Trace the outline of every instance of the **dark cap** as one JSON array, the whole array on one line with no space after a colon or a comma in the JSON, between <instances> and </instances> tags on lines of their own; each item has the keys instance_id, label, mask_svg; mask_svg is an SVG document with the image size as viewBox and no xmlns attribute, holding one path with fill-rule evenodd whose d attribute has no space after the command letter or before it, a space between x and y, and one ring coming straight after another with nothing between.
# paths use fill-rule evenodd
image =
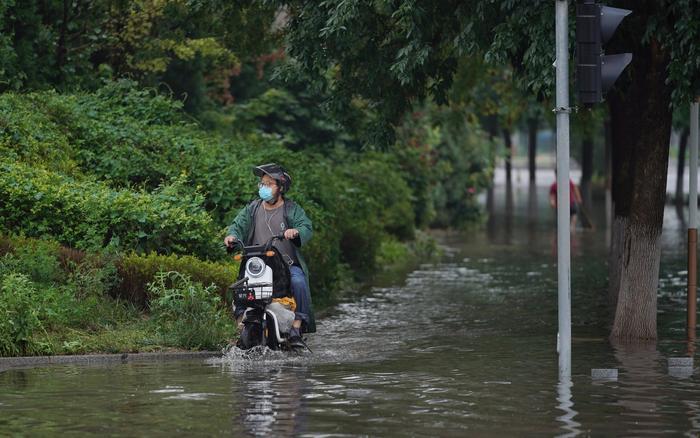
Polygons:
<instances>
[{"instance_id":1,"label":"dark cap","mask_svg":"<svg viewBox=\"0 0 700 438\"><path fill-rule=\"evenodd\" d=\"M289 189L291 187L292 181L290 176L283 167L275 163L269 163L254 167L253 170L254 175L261 178L262 176L267 175L277 181L280 186L282 193L286 193Z\"/></svg>"}]
</instances>

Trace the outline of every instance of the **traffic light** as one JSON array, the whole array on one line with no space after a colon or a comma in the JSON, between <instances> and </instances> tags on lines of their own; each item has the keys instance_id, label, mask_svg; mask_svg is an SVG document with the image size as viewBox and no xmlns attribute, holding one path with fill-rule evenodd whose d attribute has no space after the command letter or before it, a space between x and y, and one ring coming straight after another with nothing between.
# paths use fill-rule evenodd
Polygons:
<instances>
[{"instance_id":1,"label":"traffic light","mask_svg":"<svg viewBox=\"0 0 700 438\"><path fill-rule=\"evenodd\" d=\"M602 46L610 39L621 22L632 11L624 9L602 6L594 0L579 0L576 9L576 85L580 104L592 104L602 102L604 93L608 91L625 68L632 61L632 53L610 55L604 55Z\"/></svg>"}]
</instances>

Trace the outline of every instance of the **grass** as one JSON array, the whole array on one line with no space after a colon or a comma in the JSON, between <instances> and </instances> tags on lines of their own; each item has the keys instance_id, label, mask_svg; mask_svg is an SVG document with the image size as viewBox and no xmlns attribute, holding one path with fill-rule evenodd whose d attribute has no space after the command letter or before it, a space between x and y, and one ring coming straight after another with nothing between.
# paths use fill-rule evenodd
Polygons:
<instances>
[{"instance_id":1,"label":"grass","mask_svg":"<svg viewBox=\"0 0 700 438\"><path fill-rule=\"evenodd\" d=\"M145 312L139 312L131 318L118 323L101 326L95 326L85 329L66 327L61 327L47 332L39 333L34 337L36 348L35 355L61 355L133 353L156 352L190 351L201 350L200 348L187 348L165 341L159 332L159 328ZM235 329L231 332L230 339L221 339L222 342L230 341L236 338Z\"/></svg>"}]
</instances>

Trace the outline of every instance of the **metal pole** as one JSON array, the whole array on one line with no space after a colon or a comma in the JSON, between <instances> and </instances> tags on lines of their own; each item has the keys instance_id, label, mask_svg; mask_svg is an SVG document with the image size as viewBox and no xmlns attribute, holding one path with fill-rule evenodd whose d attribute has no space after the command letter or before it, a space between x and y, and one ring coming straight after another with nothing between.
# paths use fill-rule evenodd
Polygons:
<instances>
[{"instance_id":1,"label":"metal pole","mask_svg":"<svg viewBox=\"0 0 700 438\"><path fill-rule=\"evenodd\" d=\"M612 152L611 129L611 122L607 117L604 122L605 150L605 204L606 226L606 247L609 252L611 246L613 214L612 189Z\"/></svg>"},{"instance_id":2,"label":"metal pole","mask_svg":"<svg viewBox=\"0 0 700 438\"><path fill-rule=\"evenodd\" d=\"M568 0L555 0L556 6L556 111L557 133L557 155L556 159L557 173L557 238L558 294L559 361L559 378L571 377L571 319L570 288L570 222L569 163L569 143L570 139L569 128L569 82L568 25Z\"/></svg>"},{"instance_id":3,"label":"metal pole","mask_svg":"<svg viewBox=\"0 0 700 438\"><path fill-rule=\"evenodd\" d=\"M697 277L697 228L698 186L697 182L698 162L698 141L699 105L698 101L691 103L690 120L690 133L689 186L689 212L688 235L688 280L687 303L687 336L689 341L695 341L696 333Z\"/></svg>"}]
</instances>

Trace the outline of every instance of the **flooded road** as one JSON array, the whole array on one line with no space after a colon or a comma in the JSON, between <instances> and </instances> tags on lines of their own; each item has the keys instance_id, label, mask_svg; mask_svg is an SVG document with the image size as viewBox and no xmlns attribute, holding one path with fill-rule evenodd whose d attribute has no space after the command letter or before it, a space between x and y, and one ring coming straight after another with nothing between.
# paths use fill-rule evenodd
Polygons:
<instances>
[{"instance_id":1,"label":"flooded road","mask_svg":"<svg viewBox=\"0 0 700 438\"><path fill-rule=\"evenodd\" d=\"M248 436L344 436L663 435L700 435L700 370L668 370L667 358L685 355L685 230L681 219L672 208L666 213L659 299L659 342L652 344L613 346L607 341L609 314L607 303L603 209L593 212L598 231L576 232L572 242L572 314L573 326L572 381L558 381L556 348L557 302L554 216L546 204L546 187L530 193L526 188L507 195L497 189L494 199L494 218L481 229L463 233L436 235L448 254L439 262L423 264L406 276L381 281L369 291L347 299L322 320L310 343L313 354L295 358L268 353L252 361L233 350L221 359L100 366L59 366L0 372L0 435L87 434L169 436L174 434ZM618 380L592 380L591 368L618 368Z\"/></svg>"}]
</instances>

